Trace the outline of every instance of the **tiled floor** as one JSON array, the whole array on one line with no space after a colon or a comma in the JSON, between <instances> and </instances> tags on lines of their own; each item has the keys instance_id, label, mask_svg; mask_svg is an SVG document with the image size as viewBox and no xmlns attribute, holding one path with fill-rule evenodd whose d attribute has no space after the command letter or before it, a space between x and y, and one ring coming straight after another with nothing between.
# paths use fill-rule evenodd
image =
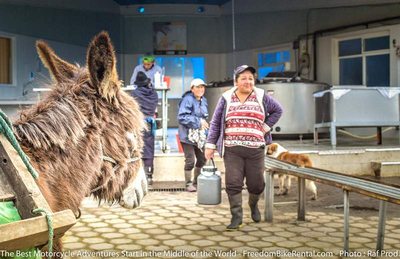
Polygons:
<instances>
[{"instance_id":1,"label":"tiled floor","mask_svg":"<svg viewBox=\"0 0 400 259\"><path fill-rule=\"evenodd\" d=\"M132 258L290 258L315 258L322 254L327 258L339 258L343 253L343 210L334 206L309 206L305 222L296 221L296 202L280 200L276 201L274 216L274 223L253 223L250 218L246 192L244 190L244 225L238 232L225 232L225 226L229 223L230 215L227 199L224 192L222 205L198 205L196 193L176 192L150 192L140 208L133 210L124 209L118 206L105 206L97 207L97 203L87 198L82 205L82 218L64 237L64 249L68 258ZM366 210L350 209L350 251L368 259L376 247L377 211L371 208ZM400 218L397 207L389 206L386 228L385 251L395 253L400 252ZM260 200L260 209L264 208L263 200Z\"/></svg>"},{"instance_id":2,"label":"tiled floor","mask_svg":"<svg viewBox=\"0 0 400 259\"><path fill-rule=\"evenodd\" d=\"M319 200L307 202L306 222L296 221L297 212L296 189L287 197L276 197L274 207L274 223L252 223L246 200L247 192L243 191L244 225L238 232L226 232L225 227L230 221L229 205L224 191L222 204L213 206L198 205L196 193L178 192L163 192L153 191L148 194L141 208L134 210L128 210L115 205L111 207L105 205L98 207L96 202L90 199L85 200L82 205L82 217L74 227L63 238L66 258L322 258L340 258L345 255L343 251L343 197L340 189L326 185L319 187ZM369 258L374 256L376 241L378 218L378 201L351 194L350 205L350 257ZM400 258L400 206L389 204L388 208L384 251L388 253L381 258ZM336 149L350 150L370 148L399 148L398 138L384 139L383 146L377 146L374 140L368 141L356 141L342 137ZM328 140L322 140L320 145L314 145L312 139L296 140L277 140L291 150L333 150ZM178 149L176 139L177 129L169 129L168 134L169 152L176 153ZM156 143L156 155L162 156L159 143ZM261 200L259 205L262 212L265 201Z\"/></svg>"}]
</instances>

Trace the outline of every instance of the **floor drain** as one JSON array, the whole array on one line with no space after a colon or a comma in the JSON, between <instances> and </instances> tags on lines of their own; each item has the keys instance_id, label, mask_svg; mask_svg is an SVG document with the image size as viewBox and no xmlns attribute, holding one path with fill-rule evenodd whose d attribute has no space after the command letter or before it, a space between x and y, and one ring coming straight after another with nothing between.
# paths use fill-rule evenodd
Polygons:
<instances>
[{"instance_id":1,"label":"floor drain","mask_svg":"<svg viewBox=\"0 0 400 259\"><path fill-rule=\"evenodd\" d=\"M350 209L357 210L366 210L373 211L377 211L379 210L373 207L354 206L350 206ZM335 205L325 206L325 208L332 209L340 209L344 208L344 205L342 204L337 204L339 205Z\"/></svg>"},{"instance_id":2,"label":"floor drain","mask_svg":"<svg viewBox=\"0 0 400 259\"><path fill-rule=\"evenodd\" d=\"M149 191L152 192L181 192L185 191L185 188L149 188Z\"/></svg>"}]
</instances>

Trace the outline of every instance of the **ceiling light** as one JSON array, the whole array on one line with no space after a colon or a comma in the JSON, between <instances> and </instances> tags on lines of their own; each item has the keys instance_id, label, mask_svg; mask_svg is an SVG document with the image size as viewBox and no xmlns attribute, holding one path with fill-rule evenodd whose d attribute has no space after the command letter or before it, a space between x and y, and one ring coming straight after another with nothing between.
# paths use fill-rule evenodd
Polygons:
<instances>
[{"instance_id":1,"label":"ceiling light","mask_svg":"<svg viewBox=\"0 0 400 259\"><path fill-rule=\"evenodd\" d=\"M140 13L144 13L145 12L145 8L142 6L140 6L137 8L137 12Z\"/></svg>"},{"instance_id":2,"label":"ceiling light","mask_svg":"<svg viewBox=\"0 0 400 259\"><path fill-rule=\"evenodd\" d=\"M205 10L204 6L200 6L197 8L197 12L199 13L203 13Z\"/></svg>"}]
</instances>

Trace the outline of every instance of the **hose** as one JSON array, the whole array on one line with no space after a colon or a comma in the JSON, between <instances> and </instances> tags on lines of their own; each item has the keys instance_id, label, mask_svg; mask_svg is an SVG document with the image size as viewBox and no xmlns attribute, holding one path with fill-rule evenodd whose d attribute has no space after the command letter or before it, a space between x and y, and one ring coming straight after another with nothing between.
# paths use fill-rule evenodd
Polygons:
<instances>
[{"instance_id":1,"label":"hose","mask_svg":"<svg viewBox=\"0 0 400 259\"><path fill-rule=\"evenodd\" d=\"M347 135L354 138L361 139L367 139L376 138L377 136L377 134L375 134L367 136L361 136L354 134L342 129L338 129L338 133L339 132L343 134ZM382 133L386 132L390 130L396 129L396 127L390 127L386 128L386 129L382 131Z\"/></svg>"}]
</instances>

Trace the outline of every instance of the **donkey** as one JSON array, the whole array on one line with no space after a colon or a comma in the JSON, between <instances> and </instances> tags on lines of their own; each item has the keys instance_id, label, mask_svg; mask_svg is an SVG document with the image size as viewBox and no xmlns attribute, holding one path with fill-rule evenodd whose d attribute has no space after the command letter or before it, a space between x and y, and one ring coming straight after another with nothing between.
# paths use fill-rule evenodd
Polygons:
<instances>
[{"instance_id":1,"label":"donkey","mask_svg":"<svg viewBox=\"0 0 400 259\"><path fill-rule=\"evenodd\" d=\"M136 101L121 89L121 82L117 77L115 52L108 33L100 32L90 43L87 52L87 61L86 68L71 64L59 58L45 42L38 40L36 47L40 58L50 73L52 80L51 90L45 98L30 108L21 112L19 119L13 123L14 132L24 151L39 174L37 183L53 212L69 209L78 214L81 201L87 196L91 194L99 200L111 203L117 202L127 208L134 208L139 206L143 197L147 192L147 185L141 163L142 135L145 126L143 116ZM54 241L53 251L61 251L62 247L59 239Z\"/></svg>"}]
</instances>

